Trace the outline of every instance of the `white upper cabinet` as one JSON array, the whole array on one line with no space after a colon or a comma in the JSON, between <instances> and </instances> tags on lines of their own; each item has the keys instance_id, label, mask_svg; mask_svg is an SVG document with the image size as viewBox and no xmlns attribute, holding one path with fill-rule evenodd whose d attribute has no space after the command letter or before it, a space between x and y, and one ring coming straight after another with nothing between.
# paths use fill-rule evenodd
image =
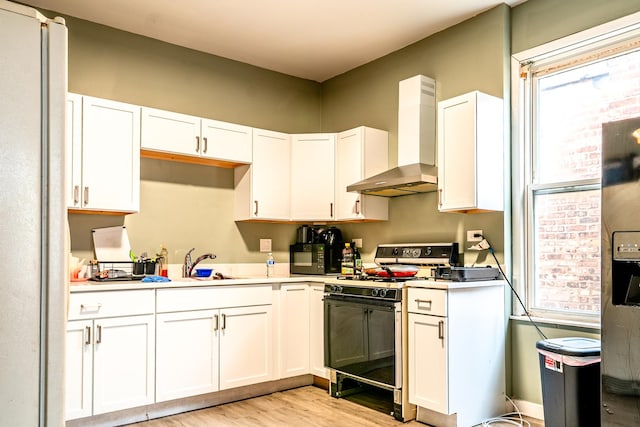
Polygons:
<instances>
[{"instance_id":1,"label":"white upper cabinet","mask_svg":"<svg viewBox=\"0 0 640 427\"><path fill-rule=\"evenodd\" d=\"M245 126L156 109L143 107L142 114L141 148L143 156L162 159L199 162L231 167L240 164L252 163L252 128Z\"/></svg>"},{"instance_id":2,"label":"white upper cabinet","mask_svg":"<svg viewBox=\"0 0 640 427\"><path fill-rule=\"evenodd\" d=\"M290 188L291 184L290 147L290 138L288 134L259 129L253 129L253 164L236 167L234 171L235 191L235 220L290 220Z\"/></svg>"},{"instance_id":3,"label":"white upper cabinet","mask_svg":"<svg viewBox=\"0 0 640 427\"><path fill-rule=\"evenodd\" d=\"M291 216L292 220L309 221L320 221L335 220L334 184L336 134L330 133L322 134L297 134L291 136Z\"/></svg>"},{"instance_id":4,"label":"white upper cabinet","mask_svg":"<svg viewBox=\"0 0 640 427\"><path fill-rule=\"evenodd\" d=\"M200 118L188 115L143 107L142 112L141 137L141 149L146 150L153 150L159 152L196 156L200 155L201 146L200 135Z\"/></svg>"},{"instance_id":5,"label":"white upper cabinet","mask_svg":"<svg viewBox=\"0 0 640 427\"><path fill-rule=\"evenodd\" d=\"M201 123L202 147L202 156L206 158L216 159L240 163L252 163L252 128L247 126L206 119L203 119Z\"/></svg>"},{"instance_id":6,"label":"white upper cabinet","mask_svg":"<svg viewBox=\"0 0 640 427\"><path fill-rule=\"evenodd\" d=\"M438 107L438 206L440 211L467 212L500 211L504 210L504 178L503 103L501 99L476 91L440 102Z\"/></svg>"},{"instance_id":7,"label":"white upper cabinet","mask_svg":"<svg viewBox=\"0 0 640 427\"><path fill-rule=\"evenodd\" d=\"M71 156L69 177L70 181L68 207L74 210L121 212L137 212L139 207L140 151L140 107L124 103L78 95L70 95L68 100L67 137L67 147Z\"/></svg>"},{"instance_id":8,"label":"white upper cabinet","mask_svg":"<svg viewBox=\"0 0 640 427\"><path fill-rule=\"evenodd\" d=\"M388 198L347 192L345 187L359 181L382 172L388 169L388 135L386 131L365 127L359 127L338 134L336 146L335 196L336 208L336 220L388 220Z\"/></svg>"}]
</instances>

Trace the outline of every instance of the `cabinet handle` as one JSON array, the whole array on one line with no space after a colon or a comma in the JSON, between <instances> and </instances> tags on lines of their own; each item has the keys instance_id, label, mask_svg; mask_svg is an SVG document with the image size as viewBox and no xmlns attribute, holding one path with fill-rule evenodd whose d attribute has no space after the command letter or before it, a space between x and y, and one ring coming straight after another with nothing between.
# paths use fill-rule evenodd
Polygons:
<instances>
[{"instance_id":1,"label":"cabinet handle","mask_svg":"<svg viewBox=\"0 0 640 427\"><path fill-rule=\"evenodd\" d=\"M443 196L442 198L443 193L443 189L438 189L438 204L441 208L443 204Z\"/></svg>"},{"instance_id":2,"label":"cabinet handle","mask_svg":"<svg viewBox=\"0 0 640 427\"><path fill-rule=\"evenodd\" d=\"M78 185L76 185L74 186L73 195L73 201L74 205L77 205L79 202L79 193L80 189Z\"/></svg>"},{"instance_id":3,"label":"cabinet handle","mask_svg":"<svg viewBox=\"0 0 640 427\"><path fill-rule=\"evenodd\" d=\"M254 201L255 207L254 215L257 216L258 216L258 209L259 205L257 200Z\"/></svg>"},{"instance_id":4,"label":"cabinet handle","mask_svg":"<svg viewBox=\"0 0 640 427\"><path fill-rule=\"evenodd\" d=\"M428 305L429 306L428 309L431 309L432 305L432 300L424 300L416 298L415 301L417 305L419 305L423 303Z\"/></svg>"},{"instance_id":5,"label":"cabinet handle","mask_svg":"<svg viewBox=\"0 0 640 427\"><path fill-rule=\"evenodd\" d=\"M221 329L224 330L226 329L226 314L221 314L222 321L222 325Z\"/></svg>"},{"instance_id":6,"label":"cabinet handle","mask_svg":"<svg viewBox=\"0 0 640 427\"><path fill-rule=\"evenodd\" d=\"M199 153L200 149L200 137L198 136L196 136L196 153Z\"/></svg>"},{"instance_id":7,"label":"cabinet handle","mask_svg":"<svg viewBox=\"0 0 640 427\"><path fill-rule=\"evenodd\" d=\"M438 338L442 340L444 340L444 321L439 321L438 326Z\"/></svg>"},{"instance_id":8,"label":"cabinet handle","mask_svg":"<svg viewBox=\"0 0 640 427\"><path fill-rule=\"evenodd\" d=\"M208 142L206 137L203 137L204 147L203 152L206 153L207 153L208 147Z\"/></svg>"},{"instance_id":9,"label":"cabinet handle","mask_svg":"<svg viewBox=\"0 0 640 427\"><path fill-rule=\"evenodd\" d=\"M84 188L84 204L87 205L88 205L89 201L89 188L90 187L86 186Z\"/></svg>"},{"instance_id":10,"label":"cabinet handle","mask_svg":"<svg viewBox=\"0 0 640 427\"><path fill-rule=\"evenodd\" d=\"M214 331L217 331L219 328L219 317L216 313L216 315L214 315Z\"/></svg>"},{"instance_id":11,"label":"cabinet handle","mask_svg":"<svg viewBox=\"0 0 640 427\"><path fill-rule=\"evenodd\" d=\"M95 303L97 304L89 305L81 304L80 307L81 312L98 312L100 309L102 305L101 303Z\"/></svg>"},{"instance_id":12,"label":"cabinet handle","mask_svg":"<svg viewBox=\"0 0 640 427\"><path fill-rule=\"evenodd\" d=\"M85 345L90 345L91 343L91 330L90 326L86 326L85 329L86 335L85 333L86 338L85 341Z\"/></svg>"},{"instance_id":13,"label":"cabinet handle","mask_svg":"<svg viewBox=\"0 0 640 427\"><path fill-rule=\"evenodd\" d=\"M357 199L355 203L355 211L356 215L360 215L360 199Z\"/></svg>"},{"instance_id":14,"label":"cabinet handle","mask_svg":"<svg viewBox=\"0 0 640 427\"><path fill-rule=\"evenodd\" d=\"M96 344L100 344L101 343L102 335L102 327L101 325L97 325L96 328Z\"/></svg>"},{"instance_id":15,"label":"cabinet handle","mask_svg":"<svg viewBox=\"0 0 640 427\"><path fill-rule=\"evenodd\" d=\"M331 202L330 205L330 218L333 218L334 214L333 213L333 202Z\"/></svg>"}]
</instances>

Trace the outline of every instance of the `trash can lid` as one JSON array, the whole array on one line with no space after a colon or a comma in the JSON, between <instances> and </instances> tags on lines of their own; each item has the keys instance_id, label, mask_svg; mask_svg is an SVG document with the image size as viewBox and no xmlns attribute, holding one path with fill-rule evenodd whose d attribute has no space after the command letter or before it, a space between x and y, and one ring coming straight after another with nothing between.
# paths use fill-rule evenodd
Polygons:
<instances>
[{"instance_id":1,"label":"trash can lid","mask_svg":"<svg viewBox=\"0 0 640 427\"><path fill-rule=\"evenodd\" d=\"M580 337L567 337L565 338L558 338L541 340L536 343L536 348L563 355L585 357L600 355L601 345L600 340Z\"/></svg>"}]
</instances>

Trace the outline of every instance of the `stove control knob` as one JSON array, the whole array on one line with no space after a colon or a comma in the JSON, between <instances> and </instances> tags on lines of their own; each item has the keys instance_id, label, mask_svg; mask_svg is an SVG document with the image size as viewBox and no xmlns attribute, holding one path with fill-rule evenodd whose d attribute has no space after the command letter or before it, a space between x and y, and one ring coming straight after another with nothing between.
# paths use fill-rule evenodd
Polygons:
<instances>
[{"instance_id":1,"label":"stove control knob","mask_svg":"<svg viewBox=\"0 0 640 427\"><path fill-rule=\"evenodd\" d=\"M379 296L384 298L387 294L387 289L380 289L378 293Z\"/></svg>"},{"instance_id":2,"label":"stove control knob","mask_svg":"<svg viewBox=\"0 0 640 427\"><path fill-rule=\"evenodd\" d=\"M394 247L392 251L392 253L395 257L396 256L399 254L399 249L396 247Z\"/></svg>"},{"instance_id":3,"label":"stove control knob","mask_svg":"<svg viewBox=\"0 0 640 427\"><path fill-rule=\"evenodd\" d=\"M371 293L373 297L377 297L378 295L379 290L377 288L373 288L371 292Z\"/></svg>"},{"instance_id":4,"label":"stove control knob","mask_svg":"<svg viewBox=\"0 0 640 427\"><path fill-rule=\"evenodd\" d=\"M333 292L340 293L342 292L342 286L336 285L332 285L331 287L331 291Z\"/></svg>"}]
</instances>

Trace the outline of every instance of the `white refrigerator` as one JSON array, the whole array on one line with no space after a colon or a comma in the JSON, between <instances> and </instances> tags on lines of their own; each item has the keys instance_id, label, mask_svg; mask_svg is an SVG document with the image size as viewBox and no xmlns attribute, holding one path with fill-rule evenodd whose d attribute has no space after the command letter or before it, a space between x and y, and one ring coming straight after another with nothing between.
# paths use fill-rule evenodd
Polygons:
<instances>
[{"instance_id":1,"label":"white refrigerator","mask_svg":"<svg viewBox=\"0 0 640 427\"><path fill-rule=\"evenodd\" d=\"M0 424L9 426L64 426L64 364L68 239L64 184L65 153L64 148L65 100L67 89L67 30L62 19L48 20L34 9L6 1L0 0L0 190L0 360Z\"/></svg>"}]
</instances>

